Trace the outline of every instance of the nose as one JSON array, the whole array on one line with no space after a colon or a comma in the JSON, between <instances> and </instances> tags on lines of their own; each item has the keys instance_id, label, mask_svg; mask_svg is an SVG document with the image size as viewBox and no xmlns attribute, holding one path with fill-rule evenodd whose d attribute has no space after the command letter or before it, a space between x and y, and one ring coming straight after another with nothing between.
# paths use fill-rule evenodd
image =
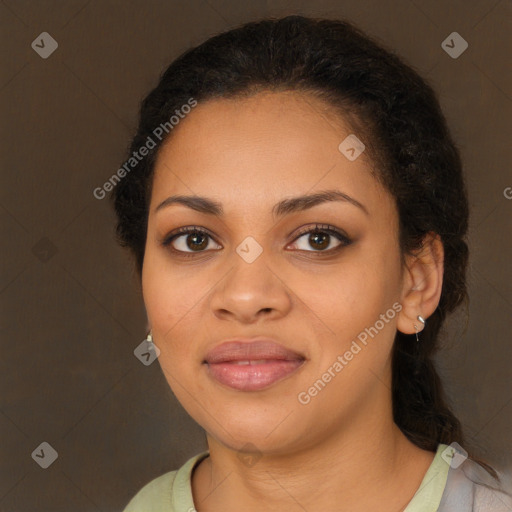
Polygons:
<instances>
[{"instance_id":1,"label":"nose","mask_svg":"<svg viewBox=\"0 0 512 512\"><path fill-rule=\"evenodd\" d=\"M247 324L257 323L260 318L275 319L283 317L290 311L292 304L291 295L288 287L267 262L263 254L251 263L246 262L235 253L233 259L233 267L218 284L215 288L211 297L210 305L214 315L220 319L236 321Z\"/></svg>"}]
</instances>

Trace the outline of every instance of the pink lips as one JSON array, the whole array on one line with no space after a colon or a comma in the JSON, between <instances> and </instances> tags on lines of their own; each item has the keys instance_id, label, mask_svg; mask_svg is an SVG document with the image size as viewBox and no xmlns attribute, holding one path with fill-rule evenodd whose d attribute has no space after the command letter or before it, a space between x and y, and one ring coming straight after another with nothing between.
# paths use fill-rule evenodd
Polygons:
<instances>
[{"instance_id":1,"label":"pink lips","mask_svg":"<svg viewBox=\"0 0 512 512\"><path fill-rule=\"evenodd\" d=\"M227 341L216 347L207 354L205 361L209 375L219 382L229 387L243 391L254 391L263 389L293 373L304 363L305 359L301 354L287 349L281 345L270 339L258 338L257 340L245 341L238 340L234 341Z\"/></svg>"}]
</instances>

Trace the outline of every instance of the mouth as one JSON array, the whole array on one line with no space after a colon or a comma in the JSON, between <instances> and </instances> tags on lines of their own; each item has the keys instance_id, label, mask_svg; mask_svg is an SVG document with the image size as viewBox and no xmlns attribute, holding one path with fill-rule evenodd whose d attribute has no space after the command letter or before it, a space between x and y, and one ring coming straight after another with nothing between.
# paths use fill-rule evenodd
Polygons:
<instances>
[{"instance_id":1,"label":"mouth","mask_svg":"<svg viewBox=\"0 0 512 512\"><path fill-rule=\"evenodd\" d=\"M208 375L214 380L232 389L243 391L257 391L265 389L296 372L305 362L305 357L300 353L287 349L273 340L261 338L253 341L244 341L238 340L225 342L210 351L203 362L206 366Z\"/></svg>"}]
</instances>

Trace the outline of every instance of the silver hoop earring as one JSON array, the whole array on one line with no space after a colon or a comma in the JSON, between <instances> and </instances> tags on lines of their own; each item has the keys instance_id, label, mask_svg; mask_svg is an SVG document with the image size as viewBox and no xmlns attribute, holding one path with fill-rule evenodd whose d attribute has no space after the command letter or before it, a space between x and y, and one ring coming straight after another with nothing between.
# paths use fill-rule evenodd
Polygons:
<instances>
[{"instance_id":1,"label":"silver hoop earring","mask_svg":"<svg viewBox=\"0 0 512 512\"><path fill-rule=\"evenodd\" d=\"M424 326L426 322L424 318L420 315L417 316L418 321L422 323L423 325ZM419 337L418 328L416 324L414 324L414 327L416 331L416 339L418 343L419 341Z\"/></svg>"}]
</instances>

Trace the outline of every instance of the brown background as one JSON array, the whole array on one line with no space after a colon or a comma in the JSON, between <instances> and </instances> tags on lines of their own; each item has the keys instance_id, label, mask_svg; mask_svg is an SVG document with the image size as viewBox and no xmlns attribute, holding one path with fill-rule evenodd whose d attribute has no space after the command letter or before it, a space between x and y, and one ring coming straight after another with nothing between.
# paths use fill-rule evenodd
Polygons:
<instances>
[{"instance_id":1,"label":"brown background","mask_svg":"<svg viewBox=\"0 0 512 512\"><path fill-rule=\"evenodd\" d=\"M145 336L145 312L129 256L116 245L113 236L114 217L107 200L96 200L91 193L118 169L135 126L140 99L155 85L160 72L183 50L226 28L266 15L307 14L329 17L344 16L395 50L433 83L464 158L472 206L470 289L471 305L451 319L446 337L448 348L438 359L455 407L478 454L512 477L511 311L512 307L511 244L512 200L505 199L504 188L512 186L510 133L512 89L510 59L512 10L511 1L289 1L192 0L188 1L34 1L6 0L0 4L1 26L0 100L3 114L1 126L2 165L1 222L4 253L0 284L2 291L2 323L0 431L2 443L0 486L1 511L119 511L148 480L177 467L206 447L203 431L187 415L171 393L157 363L146 367L132 353ZM450 58L440 44L453 30L459 32L470 46L458 59ZM48 59L42 59L30 45L43 30L50 33L60 46ZM58 451L58 459L45 471L30 456L44 440Z\"/></svg>"}]
</instances>

